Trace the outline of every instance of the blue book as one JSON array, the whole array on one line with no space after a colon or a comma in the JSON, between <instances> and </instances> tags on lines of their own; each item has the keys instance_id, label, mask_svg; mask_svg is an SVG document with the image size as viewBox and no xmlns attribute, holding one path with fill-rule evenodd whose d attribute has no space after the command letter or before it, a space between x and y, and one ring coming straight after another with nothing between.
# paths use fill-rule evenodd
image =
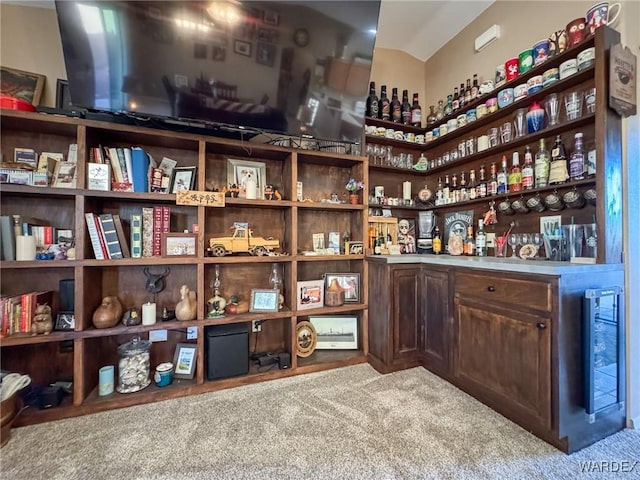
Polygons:
<instances>
[{"instance_id":1,"label":"blue book","mask_svg":"<svg viewBox=\"0 0 640 480\"><path fill-rule=\"evenodd\" d=\"M148 174L150 162L148 154L140 147L134 147L131 149L132 165L133 173L132 178L133 180L134 192L141 192L145 193L149 191L149 179Z\"/></svg>"}]
</instances>

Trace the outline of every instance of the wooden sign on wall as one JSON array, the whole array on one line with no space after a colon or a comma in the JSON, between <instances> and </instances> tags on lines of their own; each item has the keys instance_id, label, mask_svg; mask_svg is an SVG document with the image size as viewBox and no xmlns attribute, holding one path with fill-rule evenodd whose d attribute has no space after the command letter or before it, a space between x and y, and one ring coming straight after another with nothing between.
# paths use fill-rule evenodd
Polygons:
<instances>
[{"instance_id":1,"label":"wooden sign on wall","mask_svg":"<svg viewBox=\"0 0 640 480\"><path fill-rule=\"evenodd\" d=\"M628 47L624 47L620 44L616 44L611 47L610 56L609 81L610 79L609 98L609 106L621 116L626 117L635 115L637 111L636 84L637 84L637 58Z\"/></svg>"}]
</instances>

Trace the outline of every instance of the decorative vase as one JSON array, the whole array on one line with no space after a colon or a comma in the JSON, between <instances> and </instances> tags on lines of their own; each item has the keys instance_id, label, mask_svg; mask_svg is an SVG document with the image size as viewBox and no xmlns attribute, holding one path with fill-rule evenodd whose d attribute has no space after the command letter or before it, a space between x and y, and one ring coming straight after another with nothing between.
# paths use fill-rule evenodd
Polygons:
<instances>
[{"instance_id":1,"label":"decorative vase","mask_svg":"<svg viewBox=\"0 0 640 480\"><path fill-rule=\"evenodd\" d=\"M359 195L356 193L350 193L349 196L349 203L352 204L359 204Z\"/></svg>"}]
</instances>

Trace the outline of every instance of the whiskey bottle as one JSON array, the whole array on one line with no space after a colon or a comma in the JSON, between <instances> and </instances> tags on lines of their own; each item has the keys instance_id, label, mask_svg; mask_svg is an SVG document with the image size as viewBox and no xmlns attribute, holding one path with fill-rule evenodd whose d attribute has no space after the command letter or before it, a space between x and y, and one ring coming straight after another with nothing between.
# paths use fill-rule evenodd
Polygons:
<instances>
[{"instance_id":1,"label":"whiskey bottle","mask_svg":"<svg viewBox=\"0 0 640 480\"><path fill-rule=\"evenodd\" d=\"M473 226L467 226L467 237L464 244L463 251L464 255L471 256L475 255L475 242L473 232Z\"/></svg>"},{"instance_id":2,"label":"whiskey bottle","mask_svg":"<svg viewBox=\"0 0 640 480\"><path fill-rule=\"evenodd\" d=\"M389 121L391 117L390 106L390 101L387 96L387 89L386 85L381 85L381 92L379 104L379 118L383 120Z\"/></svg>"},{"instance_id":3,"label":"whiskey bottle","mask_svg":"<svg viewBox=\"0 0 640 480\"><path fill-rule=\"evenodd\" d=\"M535 155L535 163L534 167L535 183L536 188L546 187L548 185L549 173L549 152L546 150L544 137L539 142L538 150Z\"/></svg>"},{"instance_id":4,"label":"whiskey bottle","mask_svg":"<svg viewBox=\"0 0 640 480\"><path fill-rule=\"evenodd\" d=\"M443 188L443 203L446 204L450 203L450 192L449 175L445 173L445 182Z\"/></svg>"},{"instance_id":5,"label":"whiskey bottle","mask_svg":"<svg viewBox=\"0 0 640 480\"><path fill-rule=\"evenodd\" d=\"M382 246L385 240L381 237L381 233L377 230L374 245L374 254L376 255L380 255L382 251Z\"/></svg>"},{"instance_id":6,"label":"whiskey bottle","mask_svg":"<svg viewBox=\"0 0 640 480\"><path fill-rule=\"evenodd\" d=\"M421 111L421 107L419 103L419 97L418 93L413 93L413 102L411 108L411 125L415 127L421 127L422 119Z\"/></svg>"},{"instance_id":7,"label":"whiskey bottle","mask_svg":"<svg viewBox=\"0 0 640 480\"><path fill-rule=\"evenodd\" d=\"M471 80L469 79L466 80L465 97L465 104L466 104L470 103L472 99L471 94Z\"/></svg>"},{"instance_id":8,"label":"whiskey bottle","mask_svg":"<svg viewBox=\"0 0 640 480\"><path fill-rule=\"evenodd\" d=\"M471 88L471 98L472 100L476 99L479 95L478 75L474 73L473 78L473 84Z\"/></svg>"},{"instance_id":9,"label":"whiskey bottle","mask_svg":"<svg viewBox=\"0 0 640 480\"><path fill-rule=\"evenodd\" d=\"M375 89L375 82L370 82L370 90L369 95L366 100L366 116L372 118L378 118L379 110L379 100L376 94Z\"/></svg>"},{"instance_id":10,"label":"whiskey bottle","mask_svg":"<svg viewBox=\"0 0 640 480\"><path fill-rule=\"evenodd\" d=\"M391 120L395 123L402 123L402 105L398 98L398 89L394 87L392 90L392 97L390 105L391 115Z\"/></svg>"},{"instance_id":11,"label":"whiskey bottle","mask_svg":"<svg viewBox=\"0 0 640 480\"><path fill-rule=\"evenodd\" d=\"M438 183L436 192L435 197L436 197L435 202L436 206L439 206L444 204L443 195L443 191L442 180L440 176L438 179Z\"/></svg>"},{"instance_id":12,"label":"whiskey bottle","mask_svg":"<svg viewBox=\"0 0 640 480\"><path fill-rule=\"evenodd\" d=\"M486 234L484 230L484 224L483 219L478 219L478 230L476 236L476 240L475 244L476 248L476 256L487 256L486 239Z\"/></svg>"},{"instance_id":13,"label":"whiskey bottle","mask_svg":"<svg viewBox=\"0 0 640 480\"><path fill-rule=\"evenodd\" d=\"M473 200L478 197L477 193L477 189L478 185L476 183L475 174L475 170L471 169L469 173L469 183L467 188L469 200Z\"/></svg>"},{"instance_id":14,"label":"whiskey bottle","mask_svg":"<svg viewBox=\"0 0 640 480\"><path fill-rule=\"evenodd\" d=\"M507 167L507 159L505 155L503 155L501 161L501 168L497 175L497 194L504 194L509 193L508 181L508 177L509 173Z\"/></svg>"},{"instance_id":15,"label":"whiskey bottle","mask_svg":"<svg viewBox=\"0 0 640 480\"><path fill-rule=\"evenodd\" d=\"M533 159L531 151L528 145L525 147L524 164L522 171L522 181L524 189L529 190L534 188L534 176Z\"/></svg>"},{"instance_id":16,"label":"whiskey bottle","mask_svg":"<svg viewBox=\"0 0 640 480\"><path fill-rule=\"evenodd\" d=\"M574 150L571 155L569 163L570 176L571 180L581 180L585 178L585 157L583 147L583 134L579 132L575 134L574 141Z\"/></svg>"},{"instance_id":17,"label":"whiskey bottle","mask_svg":"<svg viewBox=\"0 0 640 480\"><path fill-rule=\"evenodd\" d=\"M454 89L453 97L452 102L452 108L454 112L460 108L459 97L458 87L456 86Z\"/></svg>"},{"instance_id":18,"label":"whiskey bottle","mask_svg":"<svg viewBox=\"0 0 640 480\"><path fill-rule=\"evenodd\" d=\"M432 243L433 251L434 254L440 254L442 250L442 246L440 230L438 225L436 225L434 231Z\"/></svg>"},{"instance_id":19,"label":"whiskey bottle","mask_svg":"<svg viewBox=\"0 0 640 480\"><path fill-rule=\"evenodd\" d=\"M490 178L487 184L487 196L495 196L497 193L498 186L497 175L496 177L497 172L497 168L495 162L492 162L490 169Z\"/></svg>"},{"instance_id":20,"label":"whiskey bottle","mask_svg":"<svg viewBox=\"0 0 640 480\"><path fill-rule=\"evenodd\" d=\"M552 151L549 169L549 175L548 184L553 185L562 184L566 182L569 177L567 165L567 157L565 148L560 135L557 135L555 141Z\"/></svg>"},{"instance_id":21,"label":"whiskey bottle","mask_svg":"<svg viewBox=\"0 0 640 480\"><path fill-rule=\"evenodd\" d=\"M509 175L509 192L517 192L522 191L523 186L522 177L522 172L519 165L519 152L513 152L512 162L512 166Z\"/></svg>"},{"instance_id":22,"label":"whiskey bottle","mask_svg":"<svg viewBox=\"0 0 640 480\"><path fill-rule=\"evenodd\" d=\"M411 105L408 100L408 90L404 89L403 92L403 96L402 101L401 108L402 124L409 125L411 121Z\"/></svg>"},{"instance_id":23,"label":"whiskey bottle","mask_svg":"<svg viewBox=\"0 0 640 480\"><path fill-rule=\"evenodd\" d=\"M479 182L476 191L476 196L479 198L483 198L487 196L487 190L486 173L485 166L481 164L479 172Z\"/></svg>"},{"instance_id":24,"label":"whiskey bottle","mask_svg":"<svg viewBox=\"0 0 640 480\"><path fill-rule=\"evenodd\" d=\"M467 186L466 175L464 171L460 173L460 186L459 193L460 191L459 200L461 201L465 201L469 200L469 193Z\"/></svg>"},{"instance_id":25,"label":"whiskey bottle","mask_svg":"<svg viewBox=\"0 0 640 480\"><path fill-rule=\"evenodd\" d=\"M460 84L459 95L459 108L463 108L466 104L465 99L465 92L464 83L462 83Z\"/></svg>"}]
</instances>

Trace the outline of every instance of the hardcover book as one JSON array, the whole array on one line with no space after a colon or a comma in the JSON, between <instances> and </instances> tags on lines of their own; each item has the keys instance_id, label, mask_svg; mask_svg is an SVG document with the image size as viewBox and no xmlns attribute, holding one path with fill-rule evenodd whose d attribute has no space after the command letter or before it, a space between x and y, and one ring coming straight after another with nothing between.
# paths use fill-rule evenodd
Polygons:
<instances>
[{"instance_id":1,"label":"hardcover book","mask_svg":"<svg viewBox=\"0 0 640 480\"><path fill-rule=\"evenodd\" d=\"M85 218L87 225L89 235L94 253L95 259L101 260L105 259L104 241L98 228L95 214L91 213L85 213Z\"/></svg>"},{"instance_id":2,"label":"hardcover book","mask_svg":"<svg viewBox=\"0 0 640 480\"><path fill-rule=\"evenodd\" d=\"M131 233L131 258L142 258L142 215L138 214L132 214L131 217L130 229Z\"/></svg>"},{"instance_id":3,"label":"hardcover book","mask_svg":"<svg viewBox=\"0 0 640 480\"><path fill-rule=\"evenodd\" d=\"M112 259L119 259L124 257L119 242L112 214L100 214L99 217L102 227L102 231L109 258Z\"/></svg>"}]
</instances>

